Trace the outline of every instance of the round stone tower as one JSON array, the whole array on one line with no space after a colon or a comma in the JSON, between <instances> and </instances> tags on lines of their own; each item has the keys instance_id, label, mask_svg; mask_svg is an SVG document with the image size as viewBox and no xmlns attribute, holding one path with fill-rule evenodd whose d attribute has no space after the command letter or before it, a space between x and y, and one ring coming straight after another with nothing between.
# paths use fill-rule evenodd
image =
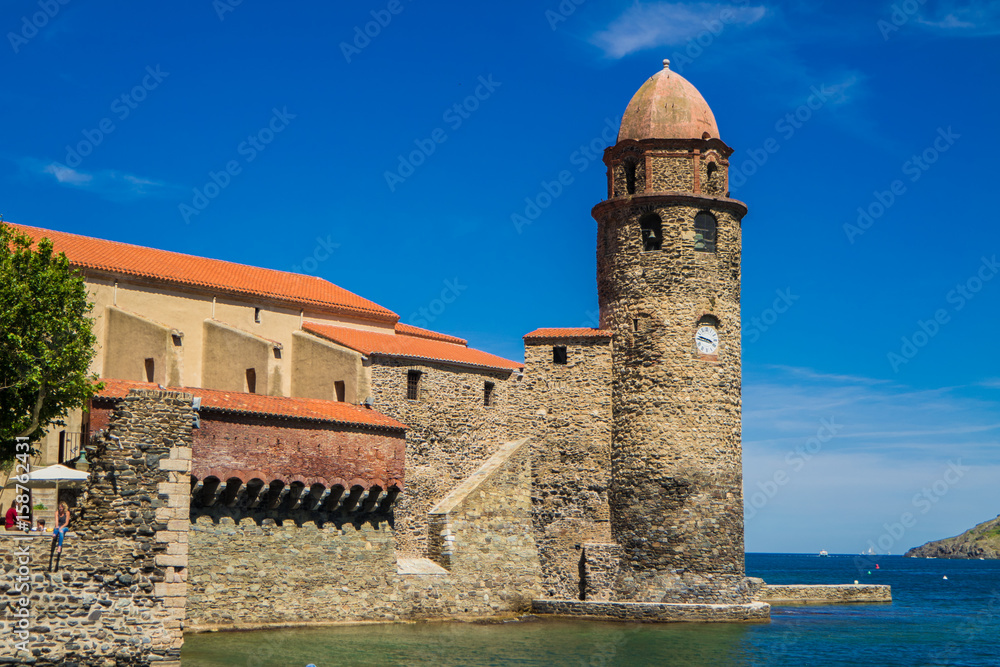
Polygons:
<instances>
[{"instance_id":1,"label":"round stone tower","mask_svg":"<svg viewBox=\"0 0 1000 667\"><path fill-rule=\"evenodd\" d=\"M664 61L664 68L644 83L625 110L616 144L605 151L609 197L591 211L598 224L597 269L601 327L613 332L612 469L609 494L612 531L623 555L614 595L618 600L656 602L745 602L742 486L740 300L741 224L747 206L728 196L728 159L733 151L720 138L714 115L700 93Z\"/></svg>"}]
</instances>

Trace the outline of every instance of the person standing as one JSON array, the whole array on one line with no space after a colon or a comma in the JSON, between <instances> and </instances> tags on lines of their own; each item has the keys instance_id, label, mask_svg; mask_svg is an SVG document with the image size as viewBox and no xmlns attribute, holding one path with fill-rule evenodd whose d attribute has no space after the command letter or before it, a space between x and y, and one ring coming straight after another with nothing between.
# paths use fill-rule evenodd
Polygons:
<instances>
[{"instance_id":1,"label":"person standing","mask_svg":"<svg viewBox=\"0 0 1000 667\"><path fill-rule=\"evenodd\" d=\"M57 540L56 554L61 554L61 550L65 534L68 532L68 526L70 519L70 510L65 502L58 503L56 526L54 530L54 536Z\"/></svg>"}]
</instances>

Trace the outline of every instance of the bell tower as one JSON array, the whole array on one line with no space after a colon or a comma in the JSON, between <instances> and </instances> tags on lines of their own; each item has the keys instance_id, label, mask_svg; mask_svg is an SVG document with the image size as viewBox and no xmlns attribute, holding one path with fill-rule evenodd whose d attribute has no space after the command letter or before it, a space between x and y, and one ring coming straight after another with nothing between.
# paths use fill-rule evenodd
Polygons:
<instances>
[{"instance_id":1,"label":"bell tower","mask_svg":"<svg viewBox=\"0 0 1000 667\"><path fill-rule=\"evenodd\" d=\"M664 61L664 67L640 87L624 112L617 143L604 151L609 197L591 211L597 222L597 272L601 327L612 332L612 433L609 499L612 534L622 553L614 597L620 601L741 603L749 601L744 579L743 505L742 500L740 300L741 221L748 207L728 195L728 158L734 151L721 140L713 113L699 92Z\"/></svg>"}]
</instances>

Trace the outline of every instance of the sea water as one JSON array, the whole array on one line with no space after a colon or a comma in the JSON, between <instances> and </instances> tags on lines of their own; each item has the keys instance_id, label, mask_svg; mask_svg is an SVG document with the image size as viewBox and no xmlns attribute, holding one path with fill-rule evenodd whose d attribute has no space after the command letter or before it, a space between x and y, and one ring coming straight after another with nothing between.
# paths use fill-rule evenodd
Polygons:
<instances>
[{"instance_id":1,"label":"sea water","mask_svg":"<svg viewBox=\"0 0 1000 667\"><path fill-rule=\"evenodd\" d=\"M805 667L812 665L861 665L900 666L931 665L1000 666L1000 561L913 559L891 556L829 556L747 554L747 573L773 583L821 584L868 583L892 585L892 604L773 606L770 624L673 624L651 625L545 620L489 625L454 623L340 626L330 628L188 635L182 655L184 667L246 666L265 667L420 665L439 667L474 665L505 666L510 665L607 666L658 665L727 666L782 665Z\"/></svg>"}]
</instances>

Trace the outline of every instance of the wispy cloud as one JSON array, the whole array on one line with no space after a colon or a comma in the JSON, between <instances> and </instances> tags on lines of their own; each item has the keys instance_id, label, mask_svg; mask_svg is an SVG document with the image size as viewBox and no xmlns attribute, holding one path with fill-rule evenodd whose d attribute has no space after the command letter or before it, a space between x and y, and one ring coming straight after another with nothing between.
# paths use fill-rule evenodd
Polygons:
<instances>
[{"instance_id":1,"label":"wispy cloud","mask_svg":"<svg viewBox=\"0 0 1000 667\"><path fill-rule=\"evenodd\" d=\"M892 548L895 553L929 540L956 534L1000 512L1000 489L995 482L1000 466L1000 403L989 390L955 386L919 391L891 381L819 372L806 368L765 366L744 368L743 404L744 486L748 503L756 495L759 507L748 506L747 543L749 550L819 551L858 552L881 534L883 524L898 521L902 512L917 514L920 523ZM968 472L925 512L915 508L913 498L940 478L953 460L968 468ZM824 420L837 425L836 435L821 442L816 439ZM772 481L781 474L781 488ZM1000 383L989 379L978 386ZM760 502L765 490L772 494Z\"/></svg>"},{"instance_id":2,"label":"wispy cloud","mask_svg":"<svg viewBox=\"0 0 1000 667\"><path fill-rule=\"evenodd\" d=\"M762 6L745 7L716 3L697 3L637 2L612 21L606 29L599 31L592 36L591 42L603 50L607 57L617 59L640 50L662 46L679 46L702 33L713 34L728 25L750 25L763 18L767 10Z\"/></svg>"},{"instance_id":3,"label":"wispy cloud","mask_svg":"<svg viewBox=\"0 0 1000 667\"><path fill-rule=\"evenodd\" d=\"M117 170L100 170L88 172L72 168L57 162L47 162L31 158L25 158L19 162L28 174L45 179L52 179L59 185L92 193L110 200L120 201L147 197L170 196L176 194L180 187L162 181L138 176Z\"/></svg>"},{"instance_id":4,"label":"wispy cloud","mask_svg":"<svg viewBox=\"0 0 1000 667\"><path fill-rule=\"evenodd\" d=\"M971 2L943 2L917 16L917 22L926 28L952 35L982 36L1000 34L1000 0L975 0Z\"/></svg>"}]
</instances>

